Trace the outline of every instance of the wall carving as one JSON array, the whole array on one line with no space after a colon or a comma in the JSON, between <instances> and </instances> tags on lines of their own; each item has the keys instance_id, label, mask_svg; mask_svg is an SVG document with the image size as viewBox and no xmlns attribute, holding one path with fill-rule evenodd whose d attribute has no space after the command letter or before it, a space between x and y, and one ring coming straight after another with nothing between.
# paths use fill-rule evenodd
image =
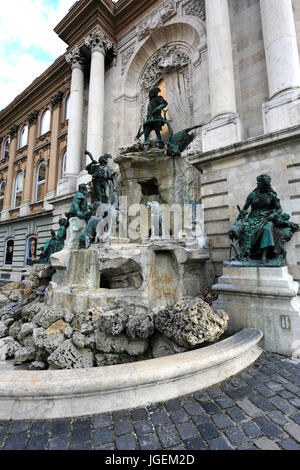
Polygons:
<instances>
[{"instance_id":1,"label":"wall carving","mask_svg":"<svg viewBox=\"0 0 300 470\"><path fill-rule=\"evenodd\" d=\"M149 89L163 79L166 81L168 92L168 102L170 97L174 96L174 107L176 101L178 104L178 110L169 108L176 114L178 112L187 114L182 119L184 124L188 126L193 119L193 104L192 81L191 79L192 71L191 59L187 51L182 47L176 44L172 44L161 47L148 62L142 74L140 81L140 101L139 108L141 111L140 120L142 123L147 113L147 108ZM183 98L181 103L179 99L180 95Z\"/></svg>"},{"instance_id":2,"label":"wall carving","mask_svg":"<svg viewBox=\"0 0 300 470\"><path fill-rule=\"evenodd\" d=\"M161 27L170 19L177 14L177 0L167 0L158 8L154 9L147 17L144 21L137 26L137 35L139 40L140 40L149 35L155 30Z\"/></svg>"},{"instance_id":3,"label":"wall carving","mask_svg":"<svg viewBox=\"0 0 300 470\"><path fill-rule=\"evenodd\" d=\"M192 0L187 6L186 4L184 11L186 15L191 16L195 16L199 18L203 21L207 20L206 19L206 17L205 0Z\"/></svg>"},{"instance_id":4,"label":"wall carving","mask_svg":"<svg viewBox=\"0 0 300 470\"><path fill-rule=\"evenodd\" d=\"M123 76L127 63L129 62L130 58L134 52L135 47L133 44L132 46L128 48L125 52L122 53L121 58L121 73Z\"/></svg>"}]
</instances>

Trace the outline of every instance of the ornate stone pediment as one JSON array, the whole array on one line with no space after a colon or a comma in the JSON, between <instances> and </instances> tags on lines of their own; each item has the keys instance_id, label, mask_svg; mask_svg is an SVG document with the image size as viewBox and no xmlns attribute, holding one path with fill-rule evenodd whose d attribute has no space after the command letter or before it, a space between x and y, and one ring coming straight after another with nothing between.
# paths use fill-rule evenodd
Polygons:
<instances>
[{"instance_id":1,"label":"ornate stone pediment","mask_svg":"<svg viewBox=\"0 0 300 470\"><path fill-rule=\"evenodd\" d=\"M144 21L137 26L137 31L138 39L140 40L149 35L155 30L161 27L171 18L177 14L177 0L167 0L158 8L152 11Z\"/></svg>"},{"instance_id":2,"label":"ornate stone pediment","mask_svg":"<svg viewBox=\"0 0 300 470\"><path fill-rule=\"evenodd\" d=\"M176 45L167 45L159 49L149 61L145 70L142 76L141 83L141 87L146 90L148 90L159 81L162 77L163 72L168 73L173 71L180 70L185 67L189 65L191 61L187 53L183 49Z\"/></svg>"},{"instance_id":3,"label":"ornate stone pediment","mask_svg":"<svg viewBox=\"0 0 300 470\"><path fill-rule=\"evenodd\" d=\"M184 10L185 14L191 16L195 16L199 18L203 21L207 20L206 19L206 17L205 0L193 0L187 5L186 5Z\"/></svg>"}]
</instances>

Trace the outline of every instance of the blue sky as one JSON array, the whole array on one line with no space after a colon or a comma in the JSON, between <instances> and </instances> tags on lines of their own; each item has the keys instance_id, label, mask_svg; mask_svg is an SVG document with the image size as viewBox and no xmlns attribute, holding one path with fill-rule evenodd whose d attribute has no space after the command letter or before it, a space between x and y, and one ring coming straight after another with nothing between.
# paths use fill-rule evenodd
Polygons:
<instances>
[{"instance_id":1,"label":"blue sky","mask_svg":"<svg viewBox=\"0 0 300 470\"><path fill-rule=\"evenodd\" d=\"M10 0L1 2L0 15L0 109L6 106L38 76L52 64L57 57L65 52L66 44L58 38L53 29L67 13L70 7L74 4L76 0Z\"/></svg>"}]
</instances>

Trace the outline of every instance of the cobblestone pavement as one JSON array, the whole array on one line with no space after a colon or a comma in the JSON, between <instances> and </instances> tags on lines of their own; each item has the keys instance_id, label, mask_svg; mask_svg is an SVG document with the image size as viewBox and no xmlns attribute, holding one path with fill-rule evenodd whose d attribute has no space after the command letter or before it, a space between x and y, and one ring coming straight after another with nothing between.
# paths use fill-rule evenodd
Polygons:
<instances>
[{"instance_id":1,"label":"cobblestone pavement","mask_svg":"<svg viewBox=\"0 0 300 470\"><path fill-rule=\"evenodd\" d=\"M202 391L176 399L142 408L103 414L91 417L40 421L0 421L0 450L26 449L31 450L89 450L93 449L106 450L243 450L251 449L256 450L300 450L300 364L278 355L265 353L258 361L249 368L231 379Z\"/></svg>"}]
</instances>

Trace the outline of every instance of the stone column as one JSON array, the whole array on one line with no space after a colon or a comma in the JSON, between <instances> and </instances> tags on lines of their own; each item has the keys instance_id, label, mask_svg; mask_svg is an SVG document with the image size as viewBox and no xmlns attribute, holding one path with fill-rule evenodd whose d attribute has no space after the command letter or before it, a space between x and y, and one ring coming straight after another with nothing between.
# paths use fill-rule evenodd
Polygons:
<instances>
[{"instance_id":1,"label":"stone column","mask_svg":"<svg viewBox=\"0 0 300 470\"><path fill-rule=\"evenodd\" d=\"M264 128L266 133L275 131L299 124L300 114L300 69L298 48L292 4L292 0L260 0L261 14L268 78L269 88L269 101L263 105Z\"/></svg>"},{"instance_id":2,"label":"stone column","mask_svg":"<svg viewBox=\"0 0 300 470\"><path fill-rule=\"evenodd\" d=\"M236 102L231 35L228 0L206 0L207 45L208 51L209 84L210 88L211 114L211 121L203 127L203 151L207 151L219 147L226 146L241 140L241 129L239 117L236 111Z\"/></svg>"},{"instance_id":3,"label":"stone column","mask_svg":"<svg viewBox=\"0 0 300 470\"><path fill-rule=\"evenodd\" d=\"M10 138L9 159L9 163L7 177L5 193L4 200L3 209L1 213L1 221L8 220L10 217L9 211L11 208L13 202L14 190L14 161L16 156L17 142L17 137L19 126L15 124L9 131Z\"/></svg>"},{"instance_id":4,"label":"stone column","mask_svg":"<svg viewBox=\"0 0 300 470\"><path fill-rule=\"evenodd\" d=\"M33 176L34 168L34 151L37 133L37 127L38 111L35 110L27 116L29 129L28 138L28 145L26 165L26 176L24 180L24 188L22 208L22 215L27 215L30 211L29 206L32 201L34 174ZM21 214L21 208L20 211Z\"/></svg>"},{"instance_id":5,"label":"stone column","mask_svg":"<svg viewBox=\"0 0 300 470\"><path fill-rule=\"evenodd\" d=\"M72 72L70 96L70 109L68 129L67 150L66 171L65 175L67 184L64 188L61 188L61 193L70 193L76 191L77 179L81 169L82 143L83 108L84 80L83 59L79 47L76 47L73 52L67 55L66 59L72 68Z\"/></svg>"},{"instance_id":6,"label":"stone column","mask_svg":"<svg viewBox=\"0 0 300 470\"><path fill-rule=\"evenodd\" d=\"M61 104L63 96L63 92L59 92L51 98L52 112L51 140L49 167L46 196L44 202L44 209L52 209L53 206L48 203L47 201L55 196L56 192L56 187L58 176L58 140L60 120Z\"/></svg>"},{"instance_id":7,"label":"stone column","mask_svg":"<svg viewBox=\"0 0 300 470\"><path fill-rule=\"evenodd\" d=\"M87 150L92 153L95 159L98 159L103 153L104 127L104 91L105 69L105 57L106 51L112 47L112 43L102 34L99 28L96 28L85 41L86 46L91 49L91 64L89 90L88 118L87 133ZM86 163L90 163L89 158Z\"/></svg>"}]
</instances>

